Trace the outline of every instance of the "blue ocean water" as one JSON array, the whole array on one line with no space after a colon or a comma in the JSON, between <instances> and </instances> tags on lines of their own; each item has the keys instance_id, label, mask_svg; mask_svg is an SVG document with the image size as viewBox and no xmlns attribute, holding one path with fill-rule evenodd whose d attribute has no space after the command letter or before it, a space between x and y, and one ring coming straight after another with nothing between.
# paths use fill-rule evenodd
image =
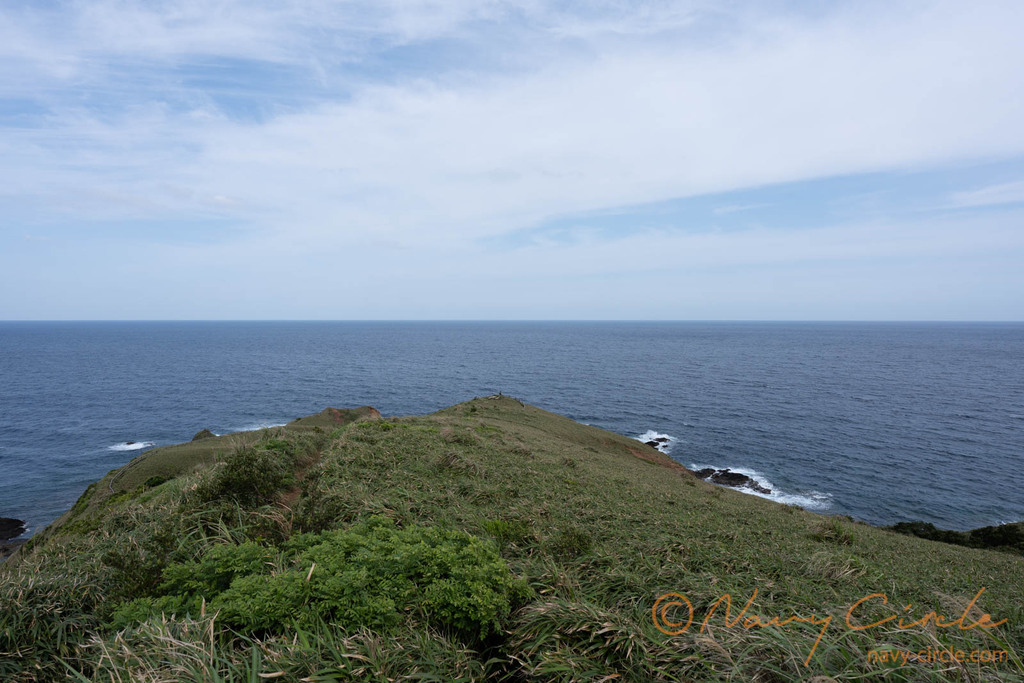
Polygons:
<instances>
[{"instance_id":1,"label":"blue ocean water","mask_svg":"<svg viewBox=\"0 0 1024 683\"><path fill-rule=\"evenodd\" d=\"M866 323L792 323L122 322L26 323L0 322L0 515L25 519L36 531L68 509L89 483L127 462L147 446L183 442L203 427L222 433L281 423L325 408L373 405L387 415L424 414L476 396L501 392L577 420L631 436L655 433L671 436L670 455L686 466L731 467L769 483L775 499L880 524L919 519L959 530L1024 518L1024 324Z\"/></svg>"}]
</instances>

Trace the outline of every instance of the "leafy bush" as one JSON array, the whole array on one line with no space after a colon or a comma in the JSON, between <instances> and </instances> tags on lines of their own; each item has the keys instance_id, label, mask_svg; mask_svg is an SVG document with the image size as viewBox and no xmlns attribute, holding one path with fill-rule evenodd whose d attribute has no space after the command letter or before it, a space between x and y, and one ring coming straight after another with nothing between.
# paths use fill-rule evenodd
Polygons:
<instances>
[{"instance_id":1,"label":"leafy bush","mask_svg":"<svg viewBox=\"0 0 1024 683\"><path fill-rule=\"evenodd\" d=\"M146 488L154 488L162 484L171 479L171 477L163 476L159 475L155 475L150 477L144 482L143 486Z\"/></svg>"},{"instance_id":2,"label":"leafy bush","mask_svg":"<svg viewBox=\"0 0 1024 683\"><path fill-rule=\"evenodd\" d=\"M960 531L940 529L929 523L917 521L915 522L900 522L888 528L899 533L951 544L977 548L985 548L1017 553L1024 556L1024 523L1019 522L995 526L984 527L968 531Z\"/></svg>"},{"instance_id":3,"label":"leafy bush","mask_svg":"<svg viewBox=\"0 0 1024 683\"><path fill-rule=\"evenodd\" d=\"M122 629L145 621L154 615L162 615L179 617L198 616L202 610L202 598L194 596L174 595L167 595L156 597L145 597L137 598L121 604L114 610L109 623L116 629Z\"/></svg>"},{"instance_id":4,"label":"leafy bush","mask_svg":"<svg viewBox=\"0 0 1024 683\"><path fill-rule=\"evenodd\" d=\"M163 592L170 594L198 593L204 595L211 595L228 589L235 578L252 574L260 574L269 572L277 553L250 540L238 545L213 545L198 562L171 564L164 572L164 580L160 587Z\"/></svg>"},{"instance_id":5,"label":"leafy bush","mask_svg":"<svg viewBox=\"0 0 1024 683\"><path fill-rule=\"evenodd\" d=\"M351 529L296 536L284 545L280 571L270 572L275 560L273 551L250 542L234 546L215 546L197 561L168 566L161 587L167 600L136 600L121 606L117 612L118 624L140 621L166 610L194 610L204 600L224 623L257 632L328 618L345 627L387 628L398 624L406 612L420 613L434 625L449 627L467 635L483 637L496 628L515 603L527 596L525 584L515 578L492 545L464 532L427 527L398 528L388 520L376 518Z\"/></svg>"},{"instance_id":6,"label":"leafy bush","mask_svg":"<svg viewBox=\"0 0 1024 683\"><path fill-rule=\"evenodd\" d=\"M250 447L240 447L227 457L222 466L206 484L200 493L201 497L207 500L229 499L250 507L271 503L278 492L294 483L293 470L295 463L295 455L287 442L270 440Z\"/></svg>"},{"instance_id":7,"label":"leafy bush","mask_svg":"<svg viewBox=\"0 0 1024 683\"><path fill-rule=\"evenodd\" d=\"M292 529L296 532L320 532L337 527L350 518L350 510L345 498L331 490L335 480L326 476L322 469L312 469L301 483L301 496L293 506Z\"/></svg>"}]
</instances>

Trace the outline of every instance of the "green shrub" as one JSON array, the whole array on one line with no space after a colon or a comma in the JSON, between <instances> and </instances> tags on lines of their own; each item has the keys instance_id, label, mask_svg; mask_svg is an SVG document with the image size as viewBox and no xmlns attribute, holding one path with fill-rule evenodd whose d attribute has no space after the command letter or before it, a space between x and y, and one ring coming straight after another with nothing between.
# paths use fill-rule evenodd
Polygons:
<instances>
[{"instance_id":1,"label":"green shrub","mask_svg":"<svg viewBox=\"0 0 1024 683\"><path fill-rule=\"evenodd\" d=\"M278 492L294 483L293 470L296 458L289 444L283 441L270 440L254 446L238 448L224 460L223 465L207 483L200 495L207 500L230 499L242 505L252 507L271 503Z\"/></svg>"},{"instance_id":2,"label":"green shrub","mask_svg":"<svg viewBox=\"0 0 1024 683\"><path fill-rule=\"evenodd\" d=\"M386 629L399 623L407 612L418 613L434 625L451 628L466 635L485 637L529 591L523 582L516 579L492 545L464 532L427 527L397 528L392 522L379 517L348 530L298 535L283 545L280 571L270 572L275 563L273 552L254 543L213 547L197 561L168 566L160 588L168 600L135 600L117 609L119 623L144 620L166 609L192 609L204 599L223 623L253 631L266 631L319 619L330 619L346 628Z\"/></svg>"},{"instance_id":3,"label":"green shrub","mask_svg":"<svg viewBox=\"0 0 1024 683\"><path fill-rule=\"evenodd\" d=\"M197 596L173 595L166 595L157 597L145 597L137 598L121 604L114 610L110 619L110 624L116 629L122 629L145 621L152 616L158 615L182 617L191 616L198 617L202 609L202 598Z\"/></svg>"},{"instance_id":4,"label":"green shrub","mask_svg":"<svg viewBox=\"0 0 1024 683\"><path fill-rule=\"evenodd\" d=\"M345 498L332 491L332 485L335 481L318 468L312 468L301 483L301 496L293 506L292 530L299 533L320 532L337 527L341 521L349 518L350 511Z\"/></svg>"},{"instance_id":5,"label":"green shrub","mask_svg":"<svg viewBox=\"0 0 1024 683\"><path fill-rule=\"evenodd\" d=\"M235 578L255 574L269 573L278 554L270 549L251 541L236 545L219 544L212 546L198 562L171 564L163 573L164 580L159 588L162 592L170 594L180 594L197 593L203 595L212 595L228 589Z\"/></svg>"},{"instance_id":6,"label":"green shrub","mask_svg":"<svg viewBox=\"0 0 1024 683\"><path fill-rule=\"evenodd\" d=\"M143 486L146 488L154 488L162 484L171 479L171 477L163 476L159 475L155 475L150 477L144 482Z\"/></svg>"},{"instance_id":7,"label":"green shrub","mask_svg":"<svg viewBox=\"0 0 1024 683\"><path fill-rule=\"evenodd\" d=\"M1024 555L1024 522L984 527L968 531L961 531L940 529L929 523L917 521L915 522L901 522L887 528L902 534L916 536L930 540L970 547L1000 550Z\"/></svg>"}]
</instances>

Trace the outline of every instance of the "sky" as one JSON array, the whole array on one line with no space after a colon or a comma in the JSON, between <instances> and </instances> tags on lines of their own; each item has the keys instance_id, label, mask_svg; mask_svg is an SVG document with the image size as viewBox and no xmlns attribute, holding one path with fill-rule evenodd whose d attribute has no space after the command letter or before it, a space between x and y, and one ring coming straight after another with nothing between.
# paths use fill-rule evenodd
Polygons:
<instances>
[{"instance_id":1,"label":"sky","mask_svg":"<svg viewBox=\"0 0 1024 683\"><path fill-rule=\"evenodd\" d=\"M233 0L6 0L0 4L0 320L198 319L1024 320L1024 2L863 0L844 2L383 0L242 2Z\"/></svg>"}]
</instances>

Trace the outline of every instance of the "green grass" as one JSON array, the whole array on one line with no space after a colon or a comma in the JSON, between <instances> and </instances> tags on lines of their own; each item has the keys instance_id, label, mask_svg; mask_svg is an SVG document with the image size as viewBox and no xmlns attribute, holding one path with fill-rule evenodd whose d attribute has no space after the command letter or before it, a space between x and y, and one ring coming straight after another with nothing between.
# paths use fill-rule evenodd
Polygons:
<instances>
[{"instance_id":1,"label":"green grass","mask_svg":"<svg viewBox=\"0 0 1024 683\"><path fill-rule=\"evenodd\" d=\"M109 491L110 475L86 495L60 525L0 570L0 680L62 680L71 672L81 680L461 680L556 681L795 680L1024 680L1023 559L1011 554L947 545L789 507L699 481L665 456L633 440L580 424L503 396L470 401L427 416L380 420L364 410L355 422L326 411L276 430L153 450ZM338 572L331 605L323 604L313 558L291 549L298 538L331 538L381 523L431 537L464 538L483 556L498 552L511 578L529 588L494 614L486 629L456 628L438 604L417 598L451 583L453 600L470 600L448 568L428 577L401 573L404 599L383 623L337 612L377 593L342 598L346 591L394 582L405 536L382 537L370 555ZM251 565L208 594L172 580L211 558L253 557L250 548L265 548L272 565L257 571ZM870 649L1008 650L1010 660L994 664L891 663L868 659ZM231 582L245 578L268 610L277 601L305 609L273 611L275 618L248 625L233 612L217 613ZM288 468L254 496L229 494L256 475L230 476L231 458L254 449ZM652 621L654 603L667 592L686 596L696 616L690 629L671 636ZM1007 621L996 629L895 625L935 611L951 622L985 588L967 616L967 626L985 613ZM173 617L139 612L126 621L124 604L173 598L184 595L193 607ZM724 596L730 596L732 620L748 601L747 617L805 620L766 628L726 622ZM888 597L868 599L857 612L858 623L896 616L878 627L857 632L845 624L845 614L858 600L879 592ZM172 477L147 488L152 476ZM703 631L700 621L718 604Z\"/></svg>"}]
</instances>

